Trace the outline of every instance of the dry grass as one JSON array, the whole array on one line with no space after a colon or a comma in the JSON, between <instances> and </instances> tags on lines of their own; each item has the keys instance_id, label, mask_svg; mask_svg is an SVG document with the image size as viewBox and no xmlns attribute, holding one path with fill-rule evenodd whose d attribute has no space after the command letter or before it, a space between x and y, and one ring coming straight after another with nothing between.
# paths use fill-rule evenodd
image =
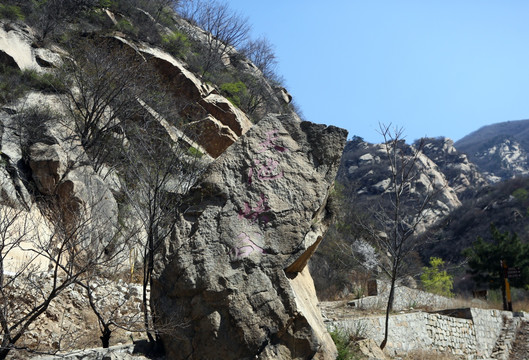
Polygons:
<instances>
[{"instance_id":1,"label":"dry grass","mask_svg":"<svg viewBox=\"0 0 529 360\"><path fill-rule=\"evenodd\" d=\"M442 353L434 351L414 350L405 355L406 356L401 359L406 360L455 360L464 359L464 357L458 356L451 354Z\"/></svg>"}]
</instances>

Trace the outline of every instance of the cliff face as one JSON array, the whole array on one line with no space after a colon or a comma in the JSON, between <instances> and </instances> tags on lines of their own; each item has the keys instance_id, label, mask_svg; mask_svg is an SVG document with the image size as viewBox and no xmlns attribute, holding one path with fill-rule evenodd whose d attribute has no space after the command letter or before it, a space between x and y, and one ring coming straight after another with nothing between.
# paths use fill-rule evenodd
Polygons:
<instances>
[{"instance_id":1,"label":"cliff face","mask_svg":"<svg viewBox=\"0 0 529 360\"><path fill-rule=\"evenodd\" d=\"M455 148L453 140L446 138L431 139L424 139L425 143L422 152L436 164L447 180L449 186L453 189L460 199L470 196L478 189L487 184L487 181L479 170L477 166L469 160L467 155Z\"/></svg>"},{"instance_id":2,"label":"cliff face","mask_svg":"<svg viewBox=\"0 0 529 360\"><path fill-rule=\"evenodd\" d=\"M0 210L24 221L0 224L2 234L10 234L15 223L21 236L15 240L3 238L1 268L12 280L0 286L21 300L22 288L36 282L32 276L50 270L60 281L34 297L46 315L59 294L74 285L92 295L97 285L96 278L137 277L143 267L142 280L147 289L152 285L152 298L142 298L144 307L149 301L156 316L142 323L134 313L134 324L122 325L111 302L88 301L100 315L87 327L107 324L108 340L113 326L145 327L162 339L171 358L300 358L333 359L336 351L317 310L314 287L306 265L321 240L330 220L326 204L347 134L341 129L302 122L287 104L292 100L286 90L268 80L254 64L229 46L214 71L200 73L190 64L211 41L211 35L172 13L162 24L143 9L133 8L134 16L87 2L82 16L61 30L62 37L43 39L42 33L21 21L0 20L1 81L18 83L17 92L1 92L1 123ZM15 318L1 319L15 324L17 314L34 314L31 301L7 305ZM176 40L187 50L171 51L163 48L159 38ZM27 343L49 349L60 345L40 341L34 331ZM150 32L139 35L129 28L145 22L151 24ZM26 340L23 326L11 330ZM49 328L61 328L51 315ZM77 339L70 339L69 347L75 347Z\"/></svg>"}]
</instances>

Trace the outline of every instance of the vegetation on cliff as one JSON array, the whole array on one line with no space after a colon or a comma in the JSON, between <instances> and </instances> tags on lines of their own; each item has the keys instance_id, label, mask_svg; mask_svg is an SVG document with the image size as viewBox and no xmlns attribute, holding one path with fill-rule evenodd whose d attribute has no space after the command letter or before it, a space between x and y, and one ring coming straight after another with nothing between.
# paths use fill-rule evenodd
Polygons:
<instances>
[{"instance_id":1,"label":"vegetation on cliff","mask_svg":"<svg viewBox=\"0 0 529 360\"><path fill-rule=\"evenodd\" d=\"M265 38L251 39L248 20L231 10L226 2L193 0L7 0L0 4L2 35L8 45L0 51L0 98L2 122L2 218L0 293L1 357L16 349L53 352L75 345L75 338L57 344L29 344L28 332L65 290L74 285L83 288L100 329L102 346L110 346L113 332L119 328L145 333L154 348L158 345L160 334L182 324L175 322L161 324L151 309L148 292L152 284L153 263L162 242L175 234L174 220L182 214L179 205L183 196L211 161L248 130L252 121L257 122L270 111L293 114L289 97L275 71L276 58L269 42ZM128 277L142 282L142 318L118 319L115 304L104 305L94 296L97 279ZM51 287L41 287L34 273L51 270ZM19 289L26 289L27 301L19 297ZM10 236L15 226L20 236L13 240ZM41 216L38 226L29 223L37 215ZM31 255L19 257L19 248Z\"/></svg>"}]
</instances>

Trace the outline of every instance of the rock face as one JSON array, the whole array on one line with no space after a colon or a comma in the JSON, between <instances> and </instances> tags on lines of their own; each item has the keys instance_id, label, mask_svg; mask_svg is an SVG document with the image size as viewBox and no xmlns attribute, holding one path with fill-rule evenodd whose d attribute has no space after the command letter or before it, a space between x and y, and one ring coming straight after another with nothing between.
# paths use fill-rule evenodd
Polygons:
<instances>
[{"instance_id":1,"label":"rock face","mask_svg":"<svg viewBox=\"0 0 529 360\"><path fill-rule=\"evenodd\" d=\"M456 142L455 145L457 149L467 154L470 160L476 164L484 174L490 182L495 182L529 174L529 120L519 120L517 121L509 121L485 126L475 131Z\"/></svg>"},{"instance_id":2,"label":"rock face","mask_svg":"<svg viewBox=\"0 0 529 360\"><path fill-rule=\"evenodd\" d=\"M146 60L149 65L160 75L166 85L170 86L176 98L196 105L190 106L185 115L192 119L186 130L200 145L210 155L216 158L252 126L251 122L245 114L224 97L218 94L216 89L203 81L186 69L182 63L169 54L157 48L150 47L142 43L133 43L115 35L114 39L120 43L128 46Z\"/></svg>"},{"instance_id":3,"label":"rock face","mask_svg":"<svg viewBox=\"0 0 529 360\"><path fill-rule=\"evenodd\" d=\"M504 138L501 142L493 144L488 148L474 155L478 164L482 164L482 167L487 170L485 174L491 182L496 182L510 177L521 176L527 176L529 173L529 156L527 151L520 143L513 139Z\"/></svg>"},{"instance_id":4,"label":"rock face","mask_svg":"<svg viewBox=\"0 0 529 360\"><path fill-rule=\"evenodd\" d=\"M182 215L176 222L174 236L165 244L161 255L156 261L151 303L160 324L169 330L161 335L168 357L172 359L334 359L336 350L315 307L317 301L306 263L320 241L328 225L327 198L337 170L347 134L343 129L297 121L294 117L271 115L262 120L218 158L184 201Z\"/></svg>"},{"instance_id":5,"label":"rock face","mask_svg":"<svg viewBox=\"0 0 529 360\"><path fill-rule=\"evenodd\" d=\"M468 160L467 155L460 152L455 148L453 140L446 138L428 138L424 139L423 153L431 159L439 168L446 178L450 187L455 191L460 198L472 193L477 189L487 184L486 180L479 171L476 165Z\"/></svg>"},{"instance_id":6,"label":"rock face","mask_svg":"<svg viewBox=\"0 0 529 360\"><path fill-rule=\"evenodd\" d=\"M347 143L339 172L339 181L347 188L353 190L353 196L357 197L349 201L371 207L373 201L377 201L379 196L392 191L393 187L390 166L387 156L385 144L372 144L359 140L354 140ZM426 155L426 151L418 154L413 170L415 174L411 179L406 195L408 204L419 204L423 195L428 191L435 193L435 199L424 213L423 224L416 229L419 233L425 230L427 226L431 225L461 205L457 192L452 188L448 178L434 161ZM402 149L404 153L402 161L408 161L417 150L413 145L403 144ZM412 205L409 212L411 215L415 211ZM428 148L428 152L436 152Z\"/></svg>"},{"instance_id":7,"label":"rock face","mask_svg":"<svg viewBox=\"0 0 529 360\"><path fill-rule=\"evenodd\" d=\"M6 26L4 21L0 21L0 56L3 60L2 62L11 66L16 66L20 69L40 68L35 59L31 45L32 41L32 32L30 28L21 25L10 23L8 27Z\"/></svg>"}]
</instances>

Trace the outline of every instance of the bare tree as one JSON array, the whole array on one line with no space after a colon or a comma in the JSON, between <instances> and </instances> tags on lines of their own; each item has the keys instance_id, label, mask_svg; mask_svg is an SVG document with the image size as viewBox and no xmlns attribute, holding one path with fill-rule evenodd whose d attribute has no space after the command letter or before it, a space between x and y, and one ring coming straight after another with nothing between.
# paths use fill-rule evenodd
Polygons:
<instances>
[{"instance_id":1,"label":"bare tree","mask_svg":"<svg viewBox=\"0 0 529 360\"><path fill-rule=\"evenodd\" d=\"M102 40L98 45L93 41L89 41L79 46L73 50L73 58L64 65L62 77L67 86L68 100L67 104L74 121L75 132L79 137L82 146L92 157L96 169L105 159L108 154L98 153L106 148L101 143L107 143L114 135L119 134L119 118L134 116L139 108L135 97L139 94L137 78L141 72L138 64L126 53L118 49L109 41Z\"/></svg>"},{"instance_id":2,"label":"bare tree","mask_svg":"<svg viewBox=\"0 0 529 360\"><path fill-rule=\"evenodd\" d=\"M35 214L40 212L29 213L4 206L0 207L0 270L0 321L1 331L0 359L4 359L13 349L24 349L16 346L30 326L49 308L52 301L70 286L97 267L103 267L113 263L121 245L113 241L114 234L96 230L102 224L84 211L74 214L66 214L63 208L60 212L53 204L43 210L46 218L37 218Z\"/></svg>"},{"instance_id":3,"label":"bare tree","mask_svg":"<svg viewBox=\"0 0 529 360\"><path fill-rule=\"evenodd\" d=\"M176 8L182 17L198 25L208 33L206 40L207 45L202 63L202 76L209 71L216 65L222 64L222 58L229 52L230 46L236 48L242 45L248 38L251 27L247 18L235 12L229 7L227 2L216 0L185 0Z\"/></svg>"},{"instance_id":4,"label":"bare tree","mask_svg":"<svg viewBox=\"0 0 529 360\"><path fill-rule=\"evenodd\" d=\"M267 38L262 36L254 40L250 40L245 43L241 50L243 54L257 66L262 72L264 76L270 79L274 79L277 77L275 73L278 61L274 51L273 46Z\"/></svg>"},{"instance_id":5,"label":"bare tree","mask_svg":"<svg viewBox=\"0 0 529 360\"><path fill-rule=\"evenodd\" d=\"M116 285L114 280L108 278L116 275L111 273L115 269L118 273L122 271L118 266L105 268L100 271L95 271L79 280L75 283L84 289L88 300L89 305L96 317L101 334L100 338L102 347L107 349L110 345L110 340L114 330L118 328L133 332L144 332L142 313L141 311L130 313L124 316L124 310L127 306L131 306L130 300L133 298L130 294L133 289L134 285L129 284L128 294L118 294L119 290L116 290Z\"/></svg>"},{"instance_id":6,"label":"bare tree","mask_svg":"<svg viewBox=\"0 0 529 360\"><path fill-rule=\"evenodd\" d=\"M402 129L380 124L380 132L384 139L383 143L391 181L388 189L381 194L380 200L370 211L372 217L357 217L363 230L383 256L387 257L387 261L379 261L379 269L388 276L390 283L390 290L386 310L385 333L381 348L384 348L387 342L388 334L389 314L392 310L396 283L405 274L408 258L425 240L418 240L417 230L426 222L432 202L444 185L435 185L427 176L423 176L425 169L421 161L422 148L423 144L419 143L415 148L405 145ZM412 192L412 189L420 178L427 181L428 185L419 192Z\"/></svg>"},{"instance_id":7,"label":"bare tree","mask_svg":"<svg viewBox=\"0 0 529 360\"><path fill-rule=\"evenodd\" d=\"M171 107L166 104L170 101L156 72L149 66L145 60L115 40L98 39L86 41L72 50L73 56L63 69L62 78L68 90L66 105L73 120L74 132L78 137L83 148L89 157L95 170L99 172L103 164L119 161L124 135L121 121L127 121L135 117L140 117L144 109L138 99L157 108L163 107L165 111L171 111ZM71 127L71 120L66 125Z\"/></svg>"},{"instance_id":8,"label":"bare tree","mask_svg":"<svg viewBox=\"0 0 529 360\"><path fill-rule=\"evenodd\" d=\"M44 41L58 29L64 27L67 22L77 17L82 11L87 10L95 6L96 2L95 0L36 0L38 1L26 2L34 7L31 10L31 15L33 24L38 31L38 35L41 41Z\"/></svg>"},{"instance_id":9,"label":"bare tree","mask_svg":"<svg viewBox=\"0 0 529 360\"><path fill-rule=\"evenodd\" d=\"M179 207L181 196L187 192L201 174L204 168L204 163L198 150L185 142L182 135L177 139L171 138L166 126L169 124L157 114L151 111L140 121L129 121L124 128L127 135L128 143L122 177L123 182L122 186L126 193L127 200L131 205L135 214L141 221L144 237L141 241L143 264L143 288L144 326L147 331L147 336L152 345L156 344L158 338L157 331L156 314L150 313L147 290L151 285L154 262L154 257L163 241L167 239L174 230L174 219L179 213Z\"/></svg>"}]
</instances>

